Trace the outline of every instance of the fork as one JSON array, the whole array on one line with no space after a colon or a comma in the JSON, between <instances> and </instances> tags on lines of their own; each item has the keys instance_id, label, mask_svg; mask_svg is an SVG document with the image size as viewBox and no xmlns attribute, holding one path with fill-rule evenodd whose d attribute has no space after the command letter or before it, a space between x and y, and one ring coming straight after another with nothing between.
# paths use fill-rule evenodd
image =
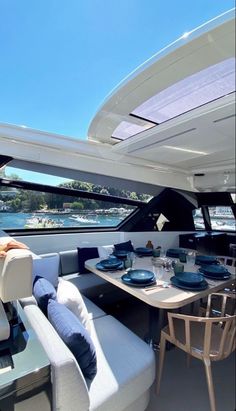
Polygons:
<instances>
[{"instance_id":1,"label":"fork","mask_svg":"<svg viewBox=\"0 0 236 411\"><path fill-rule=\"evenodd\" d=\"M151 287L145 288L144 292L145 291L150 291L157 288L169 288L171 287L170 283L166 282L162 283L164 284L159 284L158 286L158 284Z\"/></svg>"}]
</instances>

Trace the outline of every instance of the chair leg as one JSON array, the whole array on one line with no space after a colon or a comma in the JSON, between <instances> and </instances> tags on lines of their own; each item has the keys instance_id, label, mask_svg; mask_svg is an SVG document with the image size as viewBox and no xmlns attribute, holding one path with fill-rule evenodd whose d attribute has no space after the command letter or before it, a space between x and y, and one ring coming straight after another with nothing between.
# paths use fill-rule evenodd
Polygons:
<instances>
[{"instance_id":1,"label":"chair leg","mask_svg":"<svg viewBox=\"0 0 236 411\"><path fill-rule=\"evenodd\" d=\"M157 396L159 393L160 389L160 385L163 368L165 354L166 344L166 339L162 331L161 336L160 344L159 359L158 373L157 378Z\"/></svg>"},{"instance_id":2,"label":"chair leg","mask_svg":"<svg viewBox=\"0 0 236 411\"><path fill-rule=\"evenodd\" d=\"M212 378L211 363L209 359L203 359L204 362L206 375L208 388L210 403L210 407L211 411L216 411L215 397L214 390L213 382Z\"/></svg>"},{"instance_id":3,"label":"chair leg","mask_svg":"<svg viewBox=\"0 0 236 411\"><path fill-rule=\"evenodd\" d=\"M191 355L187 353L187 368L189 368L190 367Z\"/></svg>"}]
</instances>

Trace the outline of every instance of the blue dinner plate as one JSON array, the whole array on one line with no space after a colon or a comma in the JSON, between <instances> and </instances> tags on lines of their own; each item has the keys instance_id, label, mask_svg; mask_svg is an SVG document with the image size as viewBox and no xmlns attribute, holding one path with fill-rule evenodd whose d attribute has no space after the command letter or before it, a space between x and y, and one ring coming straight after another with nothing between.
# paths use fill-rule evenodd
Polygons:
<instances>
[{"instance_id":1,"label":"blue dinner plate","mask_svg":"<svg viewBox=\"0 0 236 411\"><path fill-rule=\"evenodd\" d=\"M206 280L204 278L203 280L200 284L193 286L181 283L176 276L172 276L170 280L173 285L181 289L192 291L200 291L205 290L208 286L208 284Z\"/></svg>"},{"instance_id":2,"label":"blue dinner plate","mask_svg":"<svg viewBox=\"0 0 236 411\"><path fill-rule=\"evenodd\" d=\"M216 276L221 275L230 274L226 268L224 266L220 265L215 265L211 264L213 265L202 265L199 269L200 272L205 273L211 275L211 274Z\"/></svg>"},{"instance_id":3,"label":"blue dinner plate","mask_svg":"<svg viewBox=\"0 0 236 411\"><path fill-rule=\"evenodd\" d=\"M186 250L179 248L171 248L166 251L166 256L169 257L175 258L179 258L179 255L182 254L187 254L186 251Z\"/></svg>"},{"instance_id":4,"label":"blue dinner plate","mask_svg":"<svg viewBox=\"0 0 236 411\"><path fill-rule=\"evenodd\" d=\"M217 276L211 274L211 275L206 274L208 273L202 273L203 276L210 279L215 280L221 281L229 279L231 276L231 274L230 273L226 274L217 275Z\"/></svg>"},{"instance_id":5,"label":"blue dinner plate","mask_svg":"<svg viewBox=\"0 0 236 411\"><path fill-rule=\"evenodd\" d=\"M156 284L156 280L155 277L150 281L145 283L141 283L133 282L129 274L129 273L122 275L121 280L126 284L135 287L139 287L141 288L150 286Z\"/></svg>"},{"instance_id":6,"label":"blue dinner plate","mask_svg":"<svg viewBox=\"0 0 236 411\"><path fill-rule=\"evenodd\" d=\"M210 256L201 255L197 255L195 260L195 264L199 265L206 264L210 265L211 264L219 264L218 259L217 261L216 257Z\"/></svg>"},{"instance_id":7,"label":"blue dinner plate","mask_svg":"<svg viewBox=\"0 0 236 411\"><path fill-rule=\"evenodd\" d=\"M120 262L119 266L107 268L108 267L104 267L100 262L96 264L96 268L101 271L111 271L122 270L124 267L123 262Z\"/></svg>"},{"instance_id":8,"label":"blue dinner plate","mask_svg":"<svg viewBox=\"0 0 236 411\"><path fill-rule=\"evenodd\" d=\"M182 272L184 273L180 273L176 276L179 282L183 284L185 284L191 286L195 286L200 284L204 279L202 275L198 273L186 272Z\"/></svg>"},{"instance_id":9,"label":"blue dinner plate","mask_svg":"<svg viewBox=\"0 0 236 411\"><path fill-rule=\"evenodd\" d=\"M119 258L126 258L127 256L130 252L131 251L121 250L115 250L113 253L113 255Z\"/></svg>"},{"instance_id":10,"label":"blue dinner plate","mask_svg":"<svg viewBox=\"0 0 236 411\"><path fill-rule=\"evenodd\" d=\"M117 258L108 258L110 259L101 260L100 263L104 268L114 268L118 267L121 263L121 261Z\"/></svg>"},{"instance_id":11,"label":"blue dinner plate","mask_svg":"<svg viewBox=\"0 0 236 411\"><path fill-rule=\"evenodd\" d=\"M146 255L152 255L152 252L153 250L149 248L143 247L139 247L135 249L135 252L139 254Z\"/></svg>"},{"instance_id":12,"label":"blue dinner plate","mask_svg":"<svg viewBox=\"0 0 236 411\"><path fill-rule=\"evenodd\" d=\"M137 269L133 270L130 270L128 274L132 281L136 283L145 283L149 282L153 280L155 276L153 272L147 270L141 269Z\"/></svg>"}]
</instances>

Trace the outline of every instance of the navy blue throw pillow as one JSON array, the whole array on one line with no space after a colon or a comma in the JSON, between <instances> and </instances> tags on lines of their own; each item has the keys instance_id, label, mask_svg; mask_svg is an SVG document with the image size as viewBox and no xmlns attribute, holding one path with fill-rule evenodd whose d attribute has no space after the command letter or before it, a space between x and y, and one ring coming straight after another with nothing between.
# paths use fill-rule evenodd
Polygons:
<instances>
[{"instance_id":1,"label":"navy blue throw pillow","mask_svg":"<svg viewBox=\"0 0 236 411\"><path fill-rule=\"evenodd\" d=\"M114 246L115 250L121 250L133 252L134 250L133 246L130 240L129 241L116 244L114 244Z\"/></svg>"},{"instance_id":2,"label":"navy blue throw pillow","mask_svg":"<svg viewBox=\"0 0 236 411\"><path fill-rule=\"evenodd\" d=\"M75 357L86 380L92 381L96 374L97 370L97 364L95 348L93 343L88 333L74 313L70 311L67 307L53 300L49 300L48 309L48 318L51 323L58 334L73 354Z\"/></svg>"},{"instance_id":3,"label":"navy blue throw pillow","mask_svg":"<svg viewBox=\"0 0 236 411\"><path fill-rule=\"evenodd\" d=\"M56 299L56 291L53 285L46 279L42 277L38 276L36 276L36 277L33 284L33 294L37 302L39 307L46 316L47 316L47 308L49 299L57 300Z\"/></svg>"},{"instance_id":4,"label":"navy blue throw pillow","mask_svg":"<svg viewBox=\"0 0 236 411\"><path fill-rule=\"evenodd\" d=\"M79 274L80 272L82 274L90 272L85 268L85 261L89 260L90 259L97 258L99 257L98 248L96 247L90 247L86 248L78 248L78 262Z\"/></svg>"}]
</instances>

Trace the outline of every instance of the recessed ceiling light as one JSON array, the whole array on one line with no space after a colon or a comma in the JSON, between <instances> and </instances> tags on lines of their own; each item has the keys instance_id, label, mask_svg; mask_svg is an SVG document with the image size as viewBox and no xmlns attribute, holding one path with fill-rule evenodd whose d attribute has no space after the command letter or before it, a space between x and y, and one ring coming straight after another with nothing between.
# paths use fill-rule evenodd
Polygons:
<instances>
[{"instance_id":1,"label":"recessed ceiling light","mask_svg":"<svg viewBox=\"0 0 236 411\"><path fill-rule=\"evenodd\" d=\"M206 155L209 153L205 152L196 150L194 150L183 148L172 146L165 145L162 147L169 149L185 152L190 153L202 155Z\"/></svg>"}]
</instances>

